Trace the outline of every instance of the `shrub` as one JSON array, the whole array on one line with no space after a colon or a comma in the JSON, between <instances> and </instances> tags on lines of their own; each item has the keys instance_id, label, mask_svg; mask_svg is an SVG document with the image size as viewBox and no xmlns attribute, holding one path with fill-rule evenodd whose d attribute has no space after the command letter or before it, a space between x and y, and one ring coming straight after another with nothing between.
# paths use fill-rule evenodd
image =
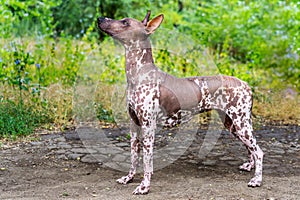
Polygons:
<instances>
[{"instance_id":1,"label":"shrub","mask_svg":"<svg viewBox=\"0 0 300 200\"><path fill-rule=\"evenodd\" d=\"M0 13L0 36L7 38L14 36L34 35L45 36L49 36L53 35L55 24L53 20L53 16L52 9L60 4L62 0L28 0L24 1L14 0L4 1L6 0L1 0Z\"/></svg>"},{"instance_id":2,"label":"shrub","mask_svg":"<svg viewBox=\"0 0 300 200\"><path fill-rule=\"evenodd\" d=\"M263 70L264 74L260 75L262 80L257 79L253 84L257 85L259 83L269 87L283 88L288 86L299 88L300 72L300 61L299 57L300 51L299 35L300 21L300 5L298 1L281 1L277 0L247 1L232 1L224 0L214 1L207 1L190 3L190 6L183 15L186 22L183 26L179 27L182 31L187 31L196 38L200 38L200 42L214 50L216 63L220 59L228 58L231 63L244 63L250 71L258 71ZM237 65L227 65L220 68L227 68L229 73L235 71L232 66ZM239 69L233 74L239 76Z\"/></svg>"}]
</instances>

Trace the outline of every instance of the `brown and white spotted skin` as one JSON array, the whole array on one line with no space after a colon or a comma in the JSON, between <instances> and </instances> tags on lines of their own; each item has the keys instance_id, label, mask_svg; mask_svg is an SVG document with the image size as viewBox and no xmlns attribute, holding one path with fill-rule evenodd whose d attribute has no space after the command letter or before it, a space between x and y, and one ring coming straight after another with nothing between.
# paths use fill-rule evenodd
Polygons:
<instances>
[{"instance_id":1,"label":"brown and white spotted skin","mask_svg":"<svg viewBox=\"0 0 300 200\"><path fill-rule=\"evenodd\" d=\"M142 22L134 19L127 18L120 20L115 20L102 17L98 18L98 26L103 31L119 41L124 45L126 54L127 97L127 104L128 110L131 120L130 132L131 136L131 166L129 174L117 180L118 183L125 184L129 183L135 176L138 163L138 156L140 149L140 141L143 145L143 158L144 176L142 182L133 193L136 194L145 194L149 192L151 177L153 173L153 148L156 128L158 124L171 127L189 119L196 114L213 109L216 109L223 120L225 127L244 143L249 153L249 161L240 166L240 169L248 171L255 167L255 176L249 181L248 185L252 187L260 186L262 182L262 170L263 152L256 143L253 133L251 116L252 102L252 95L250 87L244 82L236 78L227 76L192 77L186 78L177 78L166 73L157 68L154 64L149 37L160 25L164 19L162 14L149 21L150 11L149 11ZM142 134L142 141L139 138L139 133Z\"/></svg>"}]
</instances>

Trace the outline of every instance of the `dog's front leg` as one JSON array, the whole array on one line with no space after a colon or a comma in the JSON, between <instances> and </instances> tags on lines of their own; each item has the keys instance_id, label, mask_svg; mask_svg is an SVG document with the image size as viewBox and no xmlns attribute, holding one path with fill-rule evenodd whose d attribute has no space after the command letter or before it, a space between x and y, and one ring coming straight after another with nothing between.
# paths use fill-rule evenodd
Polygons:
<instances>
[{"instance_id":1,"label":"dog's front leg","mask_svg":"<svg viewBox=\"0 0 300 200\"><path fill-rule=\"evenodd\" d=\"M138 125L137 126L131 118L130 124L130 128L131 144L131 166L128 175L121 178L116 181L121 184L126 184L132 181L135 175L139 160L140 144L139 138L140 129L141 129Z\"/></svg>"},{"instance_id":2,"label":"dog's front leg","mask_svg":"<svg viewBox=\"0 0 300 200\"><path fill-rule=\"evenodd\" d=\"M147 194L149 191L150 187L150 183L151 177L153 173L153 151L154 143L155 131L156 125L154 121L150 126L144 126L142 127L143 139L143 155L144 171L144 175L143 179L141 183L135 190L133 193L134 194Z\"/></svg>"}]
</instances>

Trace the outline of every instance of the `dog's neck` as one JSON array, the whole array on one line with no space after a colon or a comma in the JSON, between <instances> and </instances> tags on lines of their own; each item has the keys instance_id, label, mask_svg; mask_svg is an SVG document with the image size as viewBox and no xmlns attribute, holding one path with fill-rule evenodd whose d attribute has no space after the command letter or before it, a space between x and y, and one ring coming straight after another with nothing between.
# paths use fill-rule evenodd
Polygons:
<instances>
[{"instance_id":1,"label":"dog's neck","mask_svg":"<svg viewBox=\"0 0 300 200\"><path fill-rule=\"evenodd\" d=\"M124 44L125 49L126 63L126 72L127 82L130 84L137 84L137 80L143 78L139 75L143 74L147 74L147 72L157 69L156 68L155 64L154 66L154 61L153 59L151 46L149 38L146 38L146 40L141 40L131 41L130 44Z\"/></svg>"}]
</instances>

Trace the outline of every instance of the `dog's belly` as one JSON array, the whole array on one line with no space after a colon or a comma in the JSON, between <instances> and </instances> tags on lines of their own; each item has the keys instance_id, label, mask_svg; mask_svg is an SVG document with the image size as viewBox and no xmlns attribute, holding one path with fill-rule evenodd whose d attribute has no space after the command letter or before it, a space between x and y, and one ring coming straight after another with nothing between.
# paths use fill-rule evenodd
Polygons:
<instances>
[{"instance_id":1,"label":"dog's belly","mask_svg":"<svg viewBox=\"0 0 300 200\"><path fill-rule=\"evenodd\" d=\"M157 124L161 126L171 128L176 126L180 124L181 124L182 120L181 113L179 110L177 113L171 116L167 115L159 115L157 120Z\"/></svg>"},{"instance_id":2,"label":"dog's belly","mask_svg":"<svg viewBox=\"0 0 300 200\"><path fill-rule=\"evenodd\" d=\"M162 126L165 127L170 128L175 127L181 124L186 123L191 120L194 115L204 112L208 111L209 110L199 109L194 109L190 110L180 110L176 113L172 115L169 115L161 111L162 112L159 112L157 120L157 124Z\"/></svg>"}]
</instances>

